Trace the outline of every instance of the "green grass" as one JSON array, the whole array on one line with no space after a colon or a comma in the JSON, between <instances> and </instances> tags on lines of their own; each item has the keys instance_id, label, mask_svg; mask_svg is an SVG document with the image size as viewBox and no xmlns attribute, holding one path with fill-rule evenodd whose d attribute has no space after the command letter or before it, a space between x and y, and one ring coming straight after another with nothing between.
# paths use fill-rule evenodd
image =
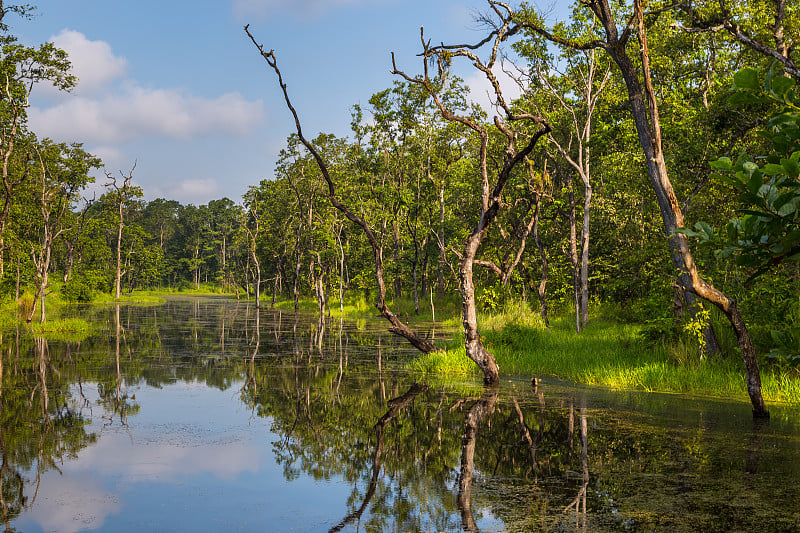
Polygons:
<instances>
[{"instance_id":1,"label":"green grass","mask_svg":"<svg viewBox=\"0 0 800 533\"><path fill-rule=\"evenodd\" d=\"M419 301L420 315L415 314L413 298L409 297L395 298L387 296L386 302L390 309L404 321L412 324L422 322L430 322L435 315L437 325L454 326L460 324L461 303L459 299L452 297L445 298L443 302L434 301L434 306L432 311L430 299L421 297ZM376 300L373 294L367 297L363 291L352 291L346 295L341 312L338 296L329 297L330 314L334 316L357 317L370 317L378 314L375 304ZM305 297L298 300L299 309L313 312L318 310L318 305L316 299ZM294 301L291 297L287 299L276 299L275 308L284 309L294 309ZM271 302L271 295L262 295L262 304L269 306Z\"/></svg>"},{"instance_id":2,"label":"green grass","mask_svg":"<svg viewBox=\"0 0 800 533\"><path fill-rule=\"evenodd\" d=\"M575 333L573 315L552 318L550 329L545 328L540 316L523 302L511 302L499 313L479 316L479 328L484 344L495 356L503 375L551 376L565 380L620 389L653 391L730 398L747 401L743 363L737 355L701 360L699 350L683 340L672 344L649 344L642 339L642 325L621 323L607 318L594 318L580 335ZM477 367L464 355L463 336L457 335L445 351L416 357L410 364L412 369L425 373L443 373L457 375L478 374ZM800 374L794 370L783 370L773 367L762 367L762 392L766 402L800 405Z\"/></svg>"},{"instance_id":3,"label":"green grass","mask_svg":"<svg viewBox=\"0 0 800 533\"><path fill-rule=\"evenodd\" d=\"M163 293L156 291L133 291L133 293L123 293L118 300L112 294L100 293L95 295L90 303L98 305L103 305L120 303L135 304L155 304L164 303Z\"/></svg>"},{"instance_id":4,"label":"green grass","mask_svg":"<svg viewBox=\"0 0 800 533\"><path fill-rule=\"evenodd\" d=\"M81 318L60 318L58 319L48 320L44 323L39 323L35 322L28 325L29 330L34 336L47 338L53 340L79 341L84 340L91 334L92 328L89 322Z\"/></svg>"}]
</instances>

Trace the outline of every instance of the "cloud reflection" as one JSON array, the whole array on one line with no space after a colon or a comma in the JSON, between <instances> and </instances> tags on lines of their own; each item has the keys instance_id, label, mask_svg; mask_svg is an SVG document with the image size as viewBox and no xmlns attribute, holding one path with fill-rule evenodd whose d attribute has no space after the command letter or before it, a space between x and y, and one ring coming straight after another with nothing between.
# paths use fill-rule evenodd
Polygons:
<instances>
[{"instance_id":1,"label":"cloud reflection","mask_svg":"<svg viewBox=\"0 0 800 533\"><path fill-rule=\"evenodd\" d=\"M34 508L25 518L37 524L45 531L57 531L63 533L73 533L83 530L93 530L101 528L109 516L120 511L121 507L118 496L101 487L96 480L85 476L63 477L52 471L42 482ZM22 522L22 530L27 529Z\"/></svg>"},{"instance_id":2,"label":"cloud reflection","mask_svg":"<svg viewBox=\"0 0 800 533\"><path fill-rule=\"evenodd\" d=\"M141 494L160 491L159 486L188 484L202 486L219 481L232 482L244 474L258 472L263 463L264 448L259 430L254 432L245 413L238 412L228 396L223 401L219 392L188 384L177 384L157 391L144 389L136 390L143 408L138 415L129 419L130 429L119 425L104 426L108 418L94 411L91 430L101 433L97 443L80 451L76 457L59 465L62 473L50 471L43 476L38 496L33 507L17 524L26 531L26 524L34 523L46 531L72 532L101 529L111 516L137 508ZM188 405L192 406L179 423L175 423L175 408L182 410ZM92 389L93 385L85 385L83 390Z\"/></svg>"}]
</instances>

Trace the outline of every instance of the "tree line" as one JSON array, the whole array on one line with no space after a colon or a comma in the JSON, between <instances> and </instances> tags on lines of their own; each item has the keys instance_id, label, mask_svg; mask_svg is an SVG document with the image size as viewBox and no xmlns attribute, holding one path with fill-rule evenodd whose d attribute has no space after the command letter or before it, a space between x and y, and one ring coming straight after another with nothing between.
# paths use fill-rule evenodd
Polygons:
<instances>
[{"instance_id":1,"label":"tree line","mask_svg":"<svg viewBox=\"0 0 800 533\"><path fill-rule=\"evenodd\" d=\"M74 83L65 54L49 45L27 49L6 33L2 66L12 82L3 95L3 209L0 221L0 278L5 295L29 288L41 299L41 317L51 272L63 277L62 293L69 299L89 299L94 291L115 292L146 287L196 287L206 282L262 299L313 297L323 315L349 294L368 294L393 330L424 352L438 349L389 307L407 297L417 314L453 294L461 303L467 355L482 368L486 382L496 381L498 370L477 329L477 311L498 309L508 297L533 301L546 322L552 310L573 312L578 333L600 306L613 309L616 317L647 322L651 339L688 337L698 345L699 357L742 357L755 414L767 415L760 394L758 360L793 365L800 361L798 183L800 148L800 101L794 57L800 12L784 0L686 3L594 0L575 3L569 20L549 27L531 5L487 1L484 40L466 45L435 45L421 33L422 61L392 57L393 85L372 95L367 106L352 106L351 135L342 138L326 133L306 137L273 51L268 51L244 28L277 79L296 125L271 176L250 187L239 203L223 198L199 207L162 199L144 203L131 171L107 175L106 193L91 203L80 195L101 163L78 145L54 144L27 130L24 110L32 84L47 81L66 90ZM452 71L462 61L487 79L494 108L488 113L470 101L466 83ZM515 98L497 76L500 71L521 89Z\"/></svg>"}]
</instances>

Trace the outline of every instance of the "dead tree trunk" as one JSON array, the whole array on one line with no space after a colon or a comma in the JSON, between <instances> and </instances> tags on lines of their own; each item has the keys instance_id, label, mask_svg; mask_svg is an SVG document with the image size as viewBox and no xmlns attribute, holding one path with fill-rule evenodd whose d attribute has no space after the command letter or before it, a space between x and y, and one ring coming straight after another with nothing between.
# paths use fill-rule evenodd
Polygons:
<instances>
[{"instance_id":1,"label":"dead tree trunk","mask_svg":"<svg viewBox=\"0 0 800 533\"><path fill-rule=\"evenodd\" d=\"M421 39L423 47L424 76L411 77L398 69L392 54L393 73L412 83L419 85L432 97L443 118L448 121L461 124L475 133L480 139L479 158L481 193L479 219L474 229L465 242L458 272L462 306L462 323L465 335L465 353L483 371L485 384L496 383L499 378L499 370L494 357L482 344L478 330L473 269L478 249L498 213L502 203L502 194L513 169L529 155L541 137L549 133L550 128L540 116L512 112L503 95L499 83L492 70L496 62L500 43L505 40L513 17L513 13L505 4L489 3L500 20L495 31L478 46L442 46L431 48L421 29ZM453 57L465 57L483 73L492 86L498 107L504 111L506 119L494 118L494 126L506 141L504 157L495 172L494 185L490 185L488 162L489 131L486 126L477 122L470 117L455 114L443 102L429 75L428 68L429 61L434 61L438 67L437 83L446 87L450 62ZM528 125L537 125L539 129L525 140L522 150L517 149L518 132L514 130L512 125L519 122ZM489 41L493 43L488 61L484 63L473 51Z\"/></svg>"},{"instance_id":2,"label":"dead tree trunk","mask_svg":"<svg viewBox=\"0 0 800 533\"><path fill-rule=\"evenodd\" d=\"M245 26L245 31L269 66L275 71L287 106L292 114L299 139L314 158L328 187L328 199L334 207L344 214L346 218L361 228L374 252L374 265L376 280L378 287L378 300L376 307L384 318L388 320L391 325L389 331L406 339L416 348L425 353L432 352L438 349L433 343L421 337L398 318L387 305L385 300L386 292L383 263L382 248L367 222L342 203L336 193L336 188L327 165L317 150L303 135L299 117L289 98L287 88L277 64L277 60L273 51L266 52L249 31L249 26Z\"/></svg>"}]
</instances>

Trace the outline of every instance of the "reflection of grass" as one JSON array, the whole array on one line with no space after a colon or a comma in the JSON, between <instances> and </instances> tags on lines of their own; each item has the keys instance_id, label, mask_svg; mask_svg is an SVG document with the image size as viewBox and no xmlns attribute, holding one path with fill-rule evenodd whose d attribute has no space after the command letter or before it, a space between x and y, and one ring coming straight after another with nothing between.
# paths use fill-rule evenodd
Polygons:
<instances>
[{"instance_id":1,"label":"reflection of grass","mask_svg":"<svg viewBox=\"0 0 800 533\"><path fill-rule=\"evenodd\" d=\"M743 364L738 356L718 357L703 361L696 357L688 357L685 347L670 345L648 345L642 338L640 325L619 323L610 319L594 318L580 335L574 332L574 316L553 318L550 330L546 329L537 313L533 312L523 303L510 303L501 313L479 317L479 326L484 344L495 356L502 373L508 375L547 375L566 380L615 388L692 394L734 398L747 401ZM417 356L411 364L412 369L426 373L477 374L477 367L464 354L462 337L448 344L445 352ZM762 391L766 401L800 404L800 376L794 371L771 369L762 369Z\"/></svg>"}]
</instances>

